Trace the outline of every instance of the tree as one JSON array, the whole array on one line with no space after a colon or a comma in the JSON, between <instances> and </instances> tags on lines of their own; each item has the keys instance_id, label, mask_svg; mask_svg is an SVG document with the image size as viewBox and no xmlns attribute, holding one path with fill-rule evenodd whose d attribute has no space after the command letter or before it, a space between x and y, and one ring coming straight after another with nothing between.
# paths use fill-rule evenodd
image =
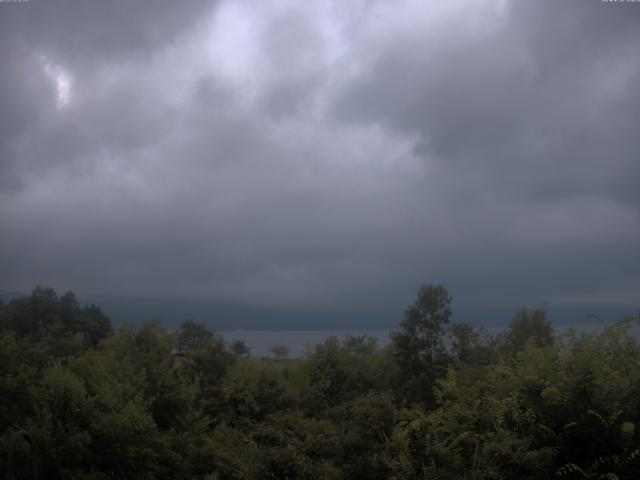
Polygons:
<instances>
[{"instance_id":1,"label":"tree","mask_svg":"<svg viewBox=\"0 0 640 480\"><path fill-rule=\"evenodd\" d=\"M202 349L211 343L214 338L214 333L205 326L205 325L194 320L185 320L182 324L178 331L178 347L183 351Z\"/></svg>"},{"instance_id":2,"label":"tree","mask_svg":"<svg viewBox=\"0 0 640 480\"><path fill-rule=\"evenodd\" d=\"M289 349L287 346L281 345L274 345L270 350L278 361L283 360L289 355Z\"/></svg>"},{"instance_id":3,"label":"tree","mask_svg":"<svg viewBox=\"0 0 640 480\"><path fill-rule=\"evenodd\" d=\"M85 337L91 346L96 347L98 343L113 333L110 320L97 305L91 304L90 306L82 308L77 314L76 327Z\"/></svg>"},{"instance_id":4,"label":"tree","mask_svg":"<svg viewBox=\"0 0 640 480\"><path fill-rule=\"evenodd\" d=\"M395 357L402 370L403 385L407 398L424 402L429 405L433 405L433 387L436 380L444 375L447 361L447 355L443 340L445 329L452 314L451 303L452 297L443 285L429 285L420 287L415 302L406 311L401 326L401 331L392 333L391 337L395 348Z\"/></svg>"},{"instance_id":5,"label":"tree","mask_svg":"<svg viewBox=\"0 0 640 480\"><path fill-rule=\"evenodd\" d=\"M98 343L112 333L111 320L95 305L81 308L79 303L74 293L70 291L59 297L52 288L45 288L38 286L33 291L31 296L13 300L3 308L0 317L1 326L14 331L20 337L28 337L35 341L45 340L50 349L59 356L63 356L77 349L81 350L87 347L96 347Z\"/></svg>"},{"instance_id":6,"label":"tree","mask_svg":"<svg viewBox=\"0 0 640 480\"><path fill-rule=\"evenodd\" d=\"M509 345L516 351L522 350L528 341L532 340L537 346L542 347L553 344L553 328L551 323L547 318L547 313L546 309L536 309L531 312L526 309L521 309L512 320L506 333L506 339Z\"/></svg>"},{"instance_id":7,"label":"tree","mask_svg":"<svg viewBox=\"0 0 640 480\"><path fill-rule=\"evenodd\" d=\"M249 356L250 354L251 348L247 345L245 341L241 340L234 340L230 346L232 353L238 356Z\"/></svg>"},{"instance_id":8,"label":"tree","mask_svg":"<svg viewBox=\"0 0 640 480\"><path fill-rule=\"evenodd\" d=\"M193 320L186 320L177 332L178 352L184 356L184 370L192 381L199 381L202 395L206 400L207 406L205 410L210 413L218 410L220 401L220 390L225 373L235 360L234 354L228 351L222 336L209 329L204 325Z\"/></svg>"},{"instance_id":9,"label":"tree","mask_svg":"<svg viewBox=\"0 0 640 480\"><path fill-rule=\"evenodd\" d=\"M477 330L472 326L463 322L452 323L449 329L449 334L451 342L450 346L450 350L454 358L462 364L475 367L490 364L492 352L489 343L489 338L483 329Z\"/></svg>"}]
</instances>

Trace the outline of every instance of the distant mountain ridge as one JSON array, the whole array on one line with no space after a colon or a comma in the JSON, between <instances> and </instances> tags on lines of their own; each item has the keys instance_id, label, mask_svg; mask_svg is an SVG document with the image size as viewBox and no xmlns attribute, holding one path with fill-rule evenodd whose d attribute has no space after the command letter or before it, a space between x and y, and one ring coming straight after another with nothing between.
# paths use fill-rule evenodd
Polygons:
<instances>
[{"instance_id":1,"label":"distant mountain ridge","mask_svg":"<svg viewBox=\"0 0 640 480\"><path fill-rule=\"evenodd\" d=\"M170 328L177 327L183 320L192 319L201 322L216 330L232 330L236 329L255 330L304 330L370 328L391 328L398 324L399 315L392 312L312 311L203 300L103 297L96 296L79 299L84 303L95 303L110 317L115 326L127 323L138 324L146 320L157 319Z\"/></svg>"},{"instance_id":2,"label":"distant mountain ridge","mask_svg":"<svg viewBox=\"0 0 640 480\"><path fill-rule=\"evenodd\" d=\"M7 302L13 299L18 298L23 298L29 296L29 294L28 293L13 291L9 291L0 289L0 300Z\"/></svg>"},{"instance_id":3,"label":"distant mountain ridge","mask_svg":"<svg viewBox=\"0 0 640 480\"><path fill-rule=\"evenodd\" d=\"M139 325L148 320L159 319L166 328L175 328L187 319L197 320L216 330L384 330L397 328L402 318L404 309L377 311L365 311L330 309L319 311L279 308L210 300L128 297L77 294L81 305L97 304L116 327L126 324ZM637 315L640 310L639 306L565 307L555 307L551 304L548 309L550 319L558 331L570 326L598 325L598 319L588 317L594 315L610 323L629 315ZM519 308L507 307L485 307L457 306L453 304L453 322L466 322L476 326L484 326L489 329L506 326L516 313ZM0 289L0 299L5 302L15 298L27 297L28 293Z\"/></svg>"},{"instance_id":4,"label":"distant mountain ridge","mask_svg":"<svg viewBox=\"0 0 640 480\"><path fill-rule=\"evenodd\" d=\"M204 300L103 297L80 297L81 303L94 303L102 308L116 326L127 323L139 324L147 320L158 319L168 328L174 328L187 319L193 319L203 323L216 330L374 330L396 329L403 318L404 309L377 311L327 309L323 311L303 310L260 306L245 304ZM598 325L597 317L609 324L628 315L638 314L640 308L621 306L586 307L582 306L552 306L548 307L549 317L558 331L570 326ZM519 308L509 307L491 307L455 306L452 321L469 323L476 326L484 326L489 329L504 327L513 319ZM524 305L523 307L535 308L539 305Z\"/></svg>"}]
</instances>

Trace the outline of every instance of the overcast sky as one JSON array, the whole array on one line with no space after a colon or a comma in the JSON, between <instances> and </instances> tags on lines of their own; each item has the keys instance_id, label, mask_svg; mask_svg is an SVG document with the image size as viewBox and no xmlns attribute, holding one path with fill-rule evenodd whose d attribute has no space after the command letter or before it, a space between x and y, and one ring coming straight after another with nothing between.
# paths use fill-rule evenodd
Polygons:
<instances>
[{"instance_id":1,"label":"overcast sky","mask_svg":"<svg viewBox=\"0 0 640 480\"><path fill-rule=\"evenodd\" d=\"M606 3L599 0L497 1L143 1L31 0L26 3L0 3L0 289L30 291L37 283L88 294L210 299L295 308L391 309L408 303L421 283L445 283L459 303L471 305L640 305L640 3Z\"/></svg>"}]
</instances>

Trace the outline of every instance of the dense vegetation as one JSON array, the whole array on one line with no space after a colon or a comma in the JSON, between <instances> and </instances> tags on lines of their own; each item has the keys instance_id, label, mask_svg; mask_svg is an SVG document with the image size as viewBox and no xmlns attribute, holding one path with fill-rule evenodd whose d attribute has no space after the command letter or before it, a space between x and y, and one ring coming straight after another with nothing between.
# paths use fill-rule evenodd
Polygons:
<instances>
[{"instance_id":1,"label":"dense vegetation","mask_svg":"<svg viewBox=\"0 0 640 480\"><path fill-rule=\"evenodd\" d=\"M275 358L252 358L243 343L227 344L224 339L197 322L186 321L178 331L167 331L154 322L112 331L108 318L95 306L81 308L72 292L59 296L51 289L37 288L30 297L0 304L0 476L7 469L6 455L12 435L21 428L29 432L36 443L42 476L47 479L459 479L638 478L640 463L640 349L630 330L634 317L588 334L571 331L556 337L544 310L519 311L505 332L492 337L465 324L451 324L451 297L443 286L422 287L388 346L380 349L370 337L329 338L302 358L286 359L286 351L274 349ZM14 453L18 471L23 469L30 453L26 443Z\"/></svg>"}]
</instances>

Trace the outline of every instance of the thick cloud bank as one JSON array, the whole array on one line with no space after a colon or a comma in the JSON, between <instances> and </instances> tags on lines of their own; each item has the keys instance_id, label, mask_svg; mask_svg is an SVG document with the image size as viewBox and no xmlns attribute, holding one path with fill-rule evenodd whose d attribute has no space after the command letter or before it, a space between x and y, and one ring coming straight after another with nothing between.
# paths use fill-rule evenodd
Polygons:
<instances>
[{"instance_id":1,"label":"thick cloud bank","mask_svg":"<svg viewBox=\"0 0 640 480\"><path fill-rule=\"evenodd\" d=\"M93 294L164 296L211 299L300 308L386 309L406 304L421 282L446 283L461 303L500 306L547 302L558 305L638 305L640 301L640 55L640 4L598 1L328 1L113 2L32 0L27 3L0 3L0 223L0 288L28 291L36 282Z\"/></svg>"}]
</instances>

